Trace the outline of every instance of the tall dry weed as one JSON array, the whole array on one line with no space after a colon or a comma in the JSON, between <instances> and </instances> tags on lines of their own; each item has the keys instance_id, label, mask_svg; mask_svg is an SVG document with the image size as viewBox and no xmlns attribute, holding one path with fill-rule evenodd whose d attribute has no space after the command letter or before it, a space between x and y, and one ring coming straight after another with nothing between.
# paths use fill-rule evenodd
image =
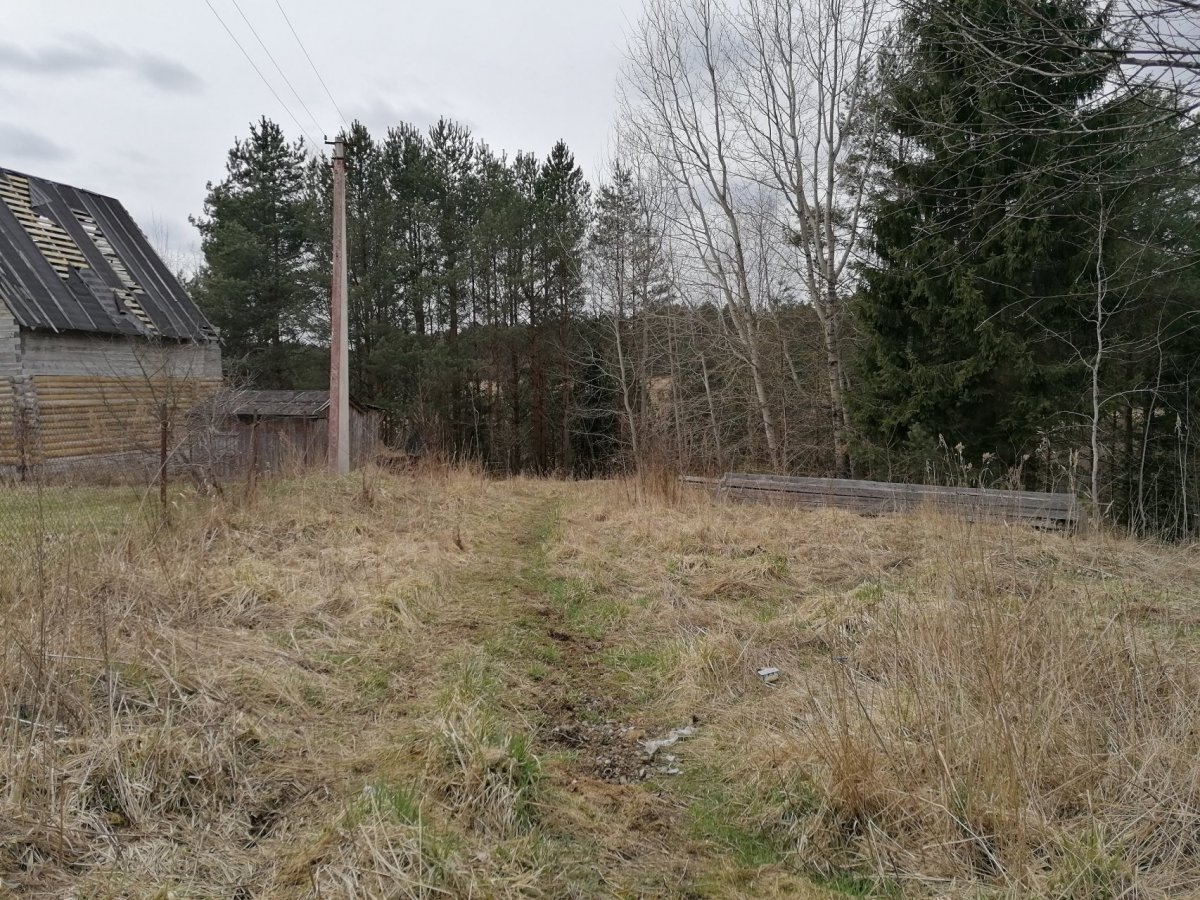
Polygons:
<instances>
[{"instance_id":1,"label":"tall dry weed","mask_svg":"<svg viewBox=\"0 0 1200 900\"><path fill-rule=\"evenodd\" d=\"M948 596L924 603L893 596L875 605L863 634L842 638L809 698L805 728L793 741L794 752L825 798L822 812L801 829L815 866L866 864L886 877L980 880L1040 896L1130 896L1137 888L1168 892L1200 883L1200 680L1193 665L1164 658L1153 643L1110 610L1081 606L1077 597L1064 598L1050 579L1023 595L998 591L988 576L977 578L975 591L964 591L958 574Z\"/></svg>"}]
</instances>

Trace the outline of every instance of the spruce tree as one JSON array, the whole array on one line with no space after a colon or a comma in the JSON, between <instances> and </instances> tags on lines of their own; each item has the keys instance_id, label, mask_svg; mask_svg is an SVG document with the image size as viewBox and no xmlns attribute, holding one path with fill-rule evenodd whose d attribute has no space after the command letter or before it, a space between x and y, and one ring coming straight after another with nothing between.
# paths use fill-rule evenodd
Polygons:
<instances>
[{"instance_id":1,"label":"spruce tree","mask_svg":"<svg viewBox=\"0 0 1200 900\"><path fill-rule=\"evenodd\" d=\"M1092 174L1103 150L1087 125L1103 112L1102 90L1117 58L1103 47L1103 16L1086 0L1032 0L1018 5L999 0L918 0L904 17L883 66L878 111L887 139L884 168L871 210L873 241L856 310L860 342L852 408L858 429L879 456L885 451L892 474L919 472L940 439L975 458L990 452L1013 464L1036 445L1039 430L1075 394L1082 375L1076 356L1065 350L1085 321L1078 315L1079 297L1088 291L1088 259L1095 243L1086 211Z\"/></svg>"}]
</instances>

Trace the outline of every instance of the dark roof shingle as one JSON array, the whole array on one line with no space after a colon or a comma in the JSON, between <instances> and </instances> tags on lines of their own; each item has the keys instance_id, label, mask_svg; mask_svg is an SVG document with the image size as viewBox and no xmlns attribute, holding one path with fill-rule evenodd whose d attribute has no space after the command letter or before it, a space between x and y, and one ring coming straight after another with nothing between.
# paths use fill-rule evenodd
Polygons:
<instances>
[{"instance_id":1,"label":"dark roof shingle","mask_svg":"<svg viewBox=\"0 0 1200 900\"><path fill-rule=\"evenodd\" d=\"M81 331L203 341L217 341L216 331L156 253L122 205L108 197L0 168L0 297L21 327L57 331Z\"/></svg>"},{"instance_id":2,"label":"dark roof shingle","mask_svg":"<svg viewBox=\"0 0 1200 900\"><path fill-rule=\"evenodd\" d=\"M285 417L320 417L325 415L329 402L329 391L311 390L302 391L290 390L238 390L227 395L227 409L230 414L240 416Z\"/></svg>"}]
</instances>

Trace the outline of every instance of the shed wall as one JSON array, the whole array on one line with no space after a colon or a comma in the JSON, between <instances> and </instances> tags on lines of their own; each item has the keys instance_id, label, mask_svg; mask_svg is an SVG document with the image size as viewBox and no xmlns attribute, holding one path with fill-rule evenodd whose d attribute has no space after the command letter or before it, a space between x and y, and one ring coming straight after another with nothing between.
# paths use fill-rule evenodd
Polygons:
<instances>
[{"instance_id":1,"label":"shed wall","mask_svg":"<svg viewBox=\"0 0 1200 900\"><path fill-rule=\"evenodd\" d=\"M229 417L221 429L222 437L218 453L227 463L217 468L231 469L240 466L250 466L260 472L291 473L326 465L328 443L328 417L272 417L254 419L249 417ZM382 415L377 411L352 409L350 415L351 462L357 467L375 459L381 443Z\"/></svg>"}]
</instances>

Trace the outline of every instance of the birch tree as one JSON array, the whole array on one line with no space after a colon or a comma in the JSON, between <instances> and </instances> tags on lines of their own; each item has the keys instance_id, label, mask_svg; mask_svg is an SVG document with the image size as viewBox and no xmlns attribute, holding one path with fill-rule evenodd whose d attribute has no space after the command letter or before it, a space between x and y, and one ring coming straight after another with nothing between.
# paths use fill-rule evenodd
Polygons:
<instances>
[{"instance_id":1,"label":"birch tree","mask_svg":"<svg viewBox=\"0 0 1200 900\"><path fill-rule=\"evenodd\" d=\"M834 461L837 474L849 474L845 382L841 340L847 288L861 232L860 221L873 142L861 131L873 121L863 114L883 13L879 0L748 0L736 19L741 49L738 83L740 123L746 134L756 175L779 193L790 221L779 223L781 233L789 233L797 251L796 269L821 326L829 396Z\"/></svg>"},{"instance_id":2,"label":"birch tree","mask_svg":"<svg viewBox=\"0 0 1200 900\"><path fill-rule=\"evenodd\" d=\"M764 280L756 275L750 240L750 219L756 212L754 179L747 177L742 162L748 150L736 107L740 99L731 88L735 68L739 65L739 35L722 16L715 0L650 0L634 38L622 84L623 124L631 145L654 162L675 195L672 222L700 276L719 294L735 351L743 358L753 384L754 400L772 469L782 468L781 447L763 350L762 321L768 298L760 293Z\"/></svg>"}]
</instances>

